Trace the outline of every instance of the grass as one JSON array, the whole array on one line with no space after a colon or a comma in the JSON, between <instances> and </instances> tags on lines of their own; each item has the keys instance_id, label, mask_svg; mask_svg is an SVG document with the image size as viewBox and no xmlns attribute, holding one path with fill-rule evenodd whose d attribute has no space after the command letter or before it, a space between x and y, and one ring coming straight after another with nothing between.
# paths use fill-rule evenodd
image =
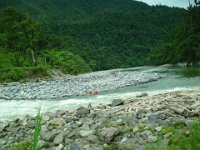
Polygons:
<instances>
[{"instance_id":1,"label":"grass","mask_svg":"<svg viewBox=\"0 0 200 150\"><path fill-rule=\"evenodd\" d=\"M183 134L180 132L181 128L181 126L178 126L176 129L176 130L173 128L166 128L164 132L163 130L163 135L165 131L170 131L174 132L172 136L169 140L168 146L167 144L166 147L163 147L163 143L162 145L161 142L159 142L153 145L149 145L144 149L147 150L200 150L200 121L196 122L195 122L192 127L189 131L190 134L187 136Z\"/></svg>"},{"instance_id":2,"label":"grass","mask_svg":"<svg viewBox=\"0 0 200 150\"><path fill-rule=\"evenodd\" d=\"M42 109L38 109L38 113L36 117L35 123L35 127L32 141L31 142L29 141L24 141L15 146L14 146L8 150L39 150L39 141L41 126L41 119L42 119L40 110Z\"/></svg>"}]
</instances>

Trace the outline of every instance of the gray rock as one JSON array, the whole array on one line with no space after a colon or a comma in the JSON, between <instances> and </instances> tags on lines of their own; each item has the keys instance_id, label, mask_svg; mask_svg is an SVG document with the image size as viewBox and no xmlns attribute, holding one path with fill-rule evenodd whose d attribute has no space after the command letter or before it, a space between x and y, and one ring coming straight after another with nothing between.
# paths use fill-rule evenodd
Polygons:
<instances>
[{"instance_id":1,"label":"gray rock","mask_svg":"<svg viewBox=\"0 0 200 150\"><path fill-rule=\"evenodd\" d=\"M162 127L158 126L160 127L156 127L155 129L158 133L159 132L162 130Z\"/></svg>"},{"instance_id":2,"label":"gray rock","mask_svg":"<svg viewBox=\"0 0 200 150\"><path fill-rule=\"evenodd\" d=\"M146 93L141 93L141 94L136 96L136 98L145 97L149 95Z\"/></svg>"},{"instance_id":3,"label":"gray rock","mask_svg":"<svg viewBox=\"0 0 200 150\"><path fill-rule=\"evenodd\" d=\"M154 122L158 120L160 115L164 113L163 111L160 111L153 113L148 116L148 120L151 122Z\"/></svg>"},{"instance_id":4,"label":"gray rock","mask_svg":"<svg viewBox=\"0 0 200 150\"><path fill-rule=\"evenodd\" d=\"M46 148L46 144L47 145L45 141L40 140L38 143L40 149L44 148L45 146Z\"/></svg>"},{"instance_id":5,"label":"gray rock","mask_svg":"<svg viewBox=\"0 0 200 150\"><path fill-rule=\"evenodd\" d=\"M115 137L119 132L117 128L113 127L109 128L103 128L100 133L100 139L104 141L109 142L113 140L114 139L114 135Z\"/></svg>"},{"instance_id":6,"label":"gray rock","mask_svg":"<svg viewBox=\"0 0 200 150\"><path fill-rule=\"evenodd\" d=\"M185 120L185 123L188 128L192 128L193 124L193 121L191 120Z\"/></svg>"},{"instance_id":7,"label":"gray rock","mask_svg":"<svg viewBox=\"0 0 200 150\"><path fill-rule=\"evenodd\" d=\"M89 135L87 138L88 141L92 144L94 144L98 142L98 137L94 135Z\"/></svg>"},{"instance_id":8,"label":"gray rock","mask_svg":"<svg viewBox=\"0 0 200 150\"><path fill-rule=\"evenodd\" d=\"M133 129L133 133L135 133L139 131L138 125L137 127L136 125Z\"/></svg>"},{"instance_id":9,"label":"gray rock","mask_svg":"<svg viewBox=\"0 0 200 150\"><path fill-rule=\"evenodd\" d=\"M112 102L111 106L114 107L118 106L123 105L123 100L121 99L114 99Z\"/></svg>"},{"instance_id":10,"label":"gray rock","mask_svg":"<svg viewBox=\"0 0 200 150\"><path fill-rule=\"evenodd\" d=\"M5 95L0 93L0 99L6 100L10 100L11 98L7 96L5 96Z\"/></svg>"},{"instance_id":11,"label":"gray rock","mask_svg":"<svg viewBox=\"0 0 200 150\"><path fill-rule=\"evenodd\" d=\"M90 110L86 108L82 107L81 107L77 109L76 114L78 116L85 116L90 113Z\"/></svg>"},{"instance_id":12,"label":"gray rock","mask_svg":"<svg viewBox=\"0 0 200 150\"><path fill-rule=\"evenodd\" d=\"M63 134L61 133L57 135L54 139L53 143L57 145L62 143L64 139Z\"/></svg>"},{"instance_id":13,"label":"gray rock","mask_svg":"<svg viewBox=\"0 0 200 150\"><path fill-rule=\"evenodd\" d=\"M61 127L65 124L65 121L61 118L56 118L52 119L50 123L54 126Z\"/></svg>"},{"instance_id":14,"label":"gray rock","mask_svg":"<svg viewBox=\"0 0 200 150\"><path fill-rule=\"evenodd\" d=\"M146 138L153 135L153 133L151 131L147 130L144 131L140 133L142 134L140 134L143 139L147 139Z\"/></svg>"},{"instance_id":15,"label":"gray rock","mask_svg":"<svg viewBox=\"0 0 200 150\"><path fill-rule=\"evenodd\" d=\"M70 150L80 150L80 148L76 143L72 143L70 147Z\"/></svg>"},{"instance_id":16,"label":"gray rock","mask_svg":"<svg viewBox=\"0 0 200 150\"><path fill-rule=\"evenodd\" d=\"M55 150L62 150L64 146L62 144L58 144L60 145L56 147Z\"/></svg>"},{"instance_id":17,"label":"gray rock","mask_svg":"<svg viewBox=\"0 0 200 150\"><path fill-rule=\"evenodd\" d=\"M90 130L84 131L86 130L82 130L81 129L80 134L82 137L86 137L93 133L95 131Z\"/></svg>"},{"instance_id":18,"label":"gray rock","mask_svg":"<svg viewBox=\"0 0 200 150\"><path fill-rule=\"evenodd\" d=\"M43 140L47 141L48 142L53 142L54 139L57 134L56 132L52 131L53 132L48 132L44 134L41 135Z\"/></svg>"},{"instance_id":19,"label":"gray rock","mask_svg":"<svg viewBox=\"0 0 200 150\"><path fill-rule=\"evenodd\" d=\"M157 141L157 136L150 136L152 135L148 136L147 140L149 143L153 143Z\"/></svg>"}]
</instances>

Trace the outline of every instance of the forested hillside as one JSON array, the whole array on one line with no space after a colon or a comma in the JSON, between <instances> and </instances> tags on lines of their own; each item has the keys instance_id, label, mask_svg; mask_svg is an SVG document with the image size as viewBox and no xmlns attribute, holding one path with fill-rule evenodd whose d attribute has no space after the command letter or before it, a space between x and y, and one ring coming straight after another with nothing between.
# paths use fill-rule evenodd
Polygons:
<instances>
[{"instance_id":1,"label":"forested hillside","mask_svg":"<svg viewBox=\"0 0 200 150\"><path fill-rule=\"evenodd\" d=\"M13 67L35 67L39 66L62 67L66 73L71 73L76 74L91 70L101 70L114 68L129 67L146 64L149 51L159 42L168 40L171 31L180 19L185 10L177 8L171 8L163 6L155 6L151 7L144 3L130 0L89 0L86 2L82 0L33 0L26 1L24 0L1 0L0 7L3 11L0 17L1 22L0 37L1 57L3 58L1 64L4 68ZM3 56L8 52L7 59ZM71 61L65 61L66 58ZM67 55L66 57L62 55Z\"/></svg>"},{"instance_id":2,"label":"forested hillside","mask_svg":"<svg viewBox=\"0 0 200 150\"><path fill-rule=\"evenodd\" d=\"M34 21L28 17L24 14L19 12L12 8L5 8L0 14L0 81L17 81L24 78L30 78L35 76L39 77L48 75L47 69L56 68L62 69L63 72L73 74L82 73L90 71L90 68L80 56L72 54L72 53L63 48L59 44L60 41L56 42L56 38L53 36L46 35L42 33L39 25Z\"/></svg>"},{"instance_id":3,"label":"forested hillside","mask_svg":"<svg viewBox=\"0 0 200 150\"><path fill-rule=\"evenodd\" d=\"M200 57L200 2L196 2L194 6L191 5L185 13L181 23L178 24L175 29L170 40L168 42L164 42L160 43L157 47L152 50L149 56L149 62L152 64L158 65L168 63L175 63L173 64L180 62L187 63L187 65L192 66L190 65L195 66L199 65Z\"/></svg>"}]
</instances>

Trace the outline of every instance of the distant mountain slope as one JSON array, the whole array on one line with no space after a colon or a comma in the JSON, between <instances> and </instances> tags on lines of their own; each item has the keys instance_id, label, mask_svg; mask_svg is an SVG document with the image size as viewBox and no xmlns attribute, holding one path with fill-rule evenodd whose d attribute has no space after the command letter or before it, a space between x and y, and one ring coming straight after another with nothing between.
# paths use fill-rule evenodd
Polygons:
<instances>
[{"instance_id":1,"label":"distant mountain slope","mask_svg":"<svg viewBox=\"0 0 200 150\"><path fill-rule=\"evenodd\" d=\"M131 0L27 0L29 1L23 0L0 0L0 5L1 9L2 7L11 6L21 10L29 13L33 17L40 20L47 19L47 20L58 19L77 19L84 18L90 16L95 13L107 9L114 9L126 11L136 11L144 9L149 9L151 8L147 4Z\"/></svg>"},{"instance_id":2,"label":"distant mountain slope","mask_svg":"<svg viewBox=\"0 0 200 150\"><path fill-rule=\"evenodd\" d=\"M164 40L166 41L171 31L179 20L180 22L181 14L186 10L177 8L171 8L163 6L156 6L152 7L144 3L131 0L55 0L28 0L30 1L22 0L2 0L0 3L0 7L3 8L7 6L11 6L27 13L32 17L41 23L43 23L43 29L45 33L49 35L51 34L60 38L64 47L65 48L83 57L86 61L94 70L98 70L123 67L130 67L138 65L144 65L146 62L146 57L152 47L153 47L160 41Z\"/></svg>"}]
</instances>

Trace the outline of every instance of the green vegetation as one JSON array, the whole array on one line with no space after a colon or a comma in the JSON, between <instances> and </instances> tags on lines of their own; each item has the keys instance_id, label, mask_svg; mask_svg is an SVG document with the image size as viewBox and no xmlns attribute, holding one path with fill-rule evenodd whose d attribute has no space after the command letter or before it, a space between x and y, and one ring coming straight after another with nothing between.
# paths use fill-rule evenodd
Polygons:
<instances>
[{"instance_id":1,"label":"green vegetation","mask_svg":"<svg viewBox=\"0 0 200 150\"><path fill-rule=\"evenodd\" d=\"M40 110L41 112L41 108L39 108L38 113L36 117L35 124L34 134L33 139L31 145L31 150L39 150L39 140L41 128L41 122L42 118L41 114Z\"/></svg>"},{"instance_id":2,"label":"green vegetation","mask_svg":"<svg viewBox=\"0 0 200 150\"><path fill-rule=\"evenodd\" d=\"M30 66L35 65L39 65L41 61L45 60L43 51L45 50L45 53L50 50L54 49L63 51L64 50L69 52L77 56L73 63L68 64L64 62L60 63L64 70L69 73L76 74L92 70L102 70L114 68L131 67L146 64L149 51L160 41L168 39L169 33L180 19L180 16L186 11L183 9L175 8L171 8L163 6L155 6L151 7L144 3L130 0L120 1L122 0L90 0L86 3L80 0L47 0L44 2L40 0L33 1L15 0L16 1L8 0L0 3L0 7L3 8L10 6L21 12L22 11L26 13L36 21L29 19L24 19L25 25L30 24L32 25L24 28L29 29L33 32L34 30L34 35L26 39L12 34L10 36L14 36L22 40L30 41L23 46L23 42L17 42L17 46L16 47L11 44L11 48L15 53L20 49L26 52L22 55L16 54L19 58L17 59L22 66L26 65ZM73 64L74 68L66 68L66 66L70 66ZM3 35L1 39L5 39ZM12 14L17 14L16 12Z\"/></svg>"},{"instance_id":3,"label":"green vegetation","mask_svg":"<svg viewBox=\"0 0 200 150\"><path fill-rule=\"evenodd\" d=\"M170 39L168 43L161 43L155 48L151 51L149 58L149 63L152 64L157 65L169 63L185 62L189 66L197 66L199 65L200 57L200 43L199 45L200 37L200 2L197 3L195 0L195 5L193 6L191 5L185 13L181 23L178 24L172 35L171 40Z\"/></svg>"},{"instance_id":4,"label":"green vegetation","mask_svg":"<svg viewBox=\"0 0 200 150\"><path fill-rule=\"evenodd\" d=\"M159 140L159 143L152 145L146 147L146 150L195 150L200 149L200 121L194 123L191 129L187 129L183 124L179 124L172 126L166 127L163 129L162 130L160 134L164 135L167 133L172 133L172 135L170 138L169 142L167 146L164 146ZM188 132L187 134L185 133Z\"/></svg>"},{"instance_id":5,"label":"green vegetation","mask_svg":"<svg viewBox=\"0 0 200 150\"><path fill-rule=\"evenodd\" d=\"M61 49L62 47L59 42L59 38L52 36L48 36L41 32L41 28L36 22L32 20L24 14L19 12L12 8L8 7L0 13L0 82L16 81L38 77L49 76L48 71L49 69L57 67L61 69L66 73L75 74L87 72L91 70L89 66L79 55L75 55L65 49Z\"/></svg>"}]
</instances>

